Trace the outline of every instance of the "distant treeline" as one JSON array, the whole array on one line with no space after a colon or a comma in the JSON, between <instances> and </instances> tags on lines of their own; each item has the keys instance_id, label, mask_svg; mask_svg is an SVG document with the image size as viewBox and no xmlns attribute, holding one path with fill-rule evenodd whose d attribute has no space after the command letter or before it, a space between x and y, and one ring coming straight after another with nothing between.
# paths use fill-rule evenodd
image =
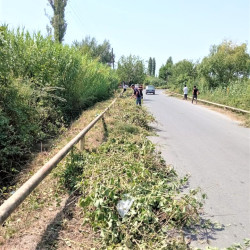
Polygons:
<instances>
[{"instance_id":1,"label":"distant treeline","mask_svg":"<svg viewBox=\"0 0 250 250\"><path fill-rule=\"evenodd\" d=\"M168 88L182 93L182 90L185 84L189 87L190 93L194 85L198 86L199 91L203 97L209 100L245 109L250 110L250 56L247 50L247 45L244 43L240 45L236 45L229 41L225 41L217 46L215 45L211 47L210 54L199 62L194 62L187 60L183 60L174 64L172 58L169 57L165 65L162 66L159 71L159 78L164 80Z\"/></svg>"},{"instance_id":2,"label":"distant treeline","mask_svg":"<svg viewBox=\"0 0 250 250\"><path fill-rule=\"evenodd\" d=\"M105 99L111 96L118 83L118 79L115 72L107 65L103 64L99 60L84 54L80 50L79 45L72 47L55 42L49 37L44 37L39 33L31 35L23 30L11 31L4 25L0 29L0 163L1 181L8 178L18 170L22 162L29 158L31 149L35 144L56 136L62 128L70 124L71 120L77 117L81 111L97 102Z\"/></svg>"}]
</instances>

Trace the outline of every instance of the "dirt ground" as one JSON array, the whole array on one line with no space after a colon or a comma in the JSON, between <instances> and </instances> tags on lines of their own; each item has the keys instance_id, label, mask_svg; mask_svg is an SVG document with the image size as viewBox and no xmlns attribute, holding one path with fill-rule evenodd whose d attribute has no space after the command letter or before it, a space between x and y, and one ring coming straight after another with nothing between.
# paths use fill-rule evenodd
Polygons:
<instances>
[{"instance_id":1,"label":"dirt ground","mask_svg":"<svg viewBox=\"0 0 250 250\"><path fill-rule=\"evenodd\" d=\"M98 232L93 232L91 228L87 225L83 225L83 217L82 210L78 205L79 194L68 194L67 190L63 190L59 184L59 178L57 178L57 170L53 170L51 174L40 184L0 228L0 249L3 250L63 249L84 249L99 248L99 244L98 240L99 236ZM108 106L111 101L107 101L98 104L83 113L81 117L71 125L71 127L44 151L38 153L34 159L17 178L17 182L16 187L20 186L35 173L38 169L61 149L68 142L73 138L99 114ZM101 120L88 133L85 140L85 149L91 150L97 147L105 140L105 127L111 118L108 114ZM63 160L56 169L63 167L65 160Z\"/></svg>"},{"instance_id":2,"label":"dirt ground","mask_svg":"<svg viewBox=\"0 0 250 250\"><path fill-rule=\"evenodd\" d=\"M91 230L88 226L83 226L82 221L83 215L81 214L81 210L77 205L77 201L78 197L74 196L70 196L68 197L64 197L64 199L59 207L46 211L40 211L40 216L26 228L26 230L20 232L12 238L2 243L4 243L0 248L4 250L24 250L53 249L90 249L98 246L98 242L94 240L99 236Z\"/></svg>"}]
</instances>

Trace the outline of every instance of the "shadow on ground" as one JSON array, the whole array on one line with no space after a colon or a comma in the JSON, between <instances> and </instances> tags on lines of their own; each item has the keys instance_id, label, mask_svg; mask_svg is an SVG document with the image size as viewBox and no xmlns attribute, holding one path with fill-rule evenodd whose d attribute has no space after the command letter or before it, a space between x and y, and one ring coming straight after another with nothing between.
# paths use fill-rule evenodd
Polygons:
<instances>
[{"instance_id":1,"label":"shadow on ground","mask_svg":"<svg viewBox=\"0 0 250 250\"><path fill-rule=\"evenodd\" d=\"M59 236L60 231L63 230L63 223L64 219L71 220L73 217L73 210L75 206L78 196L70 196L66 201L64 208L60 211L50 224L49 224L44 232L42 237L40 241L37 245L35 249L37 250L48 249L57 249L57 247Z\"/></svg>"},{"instance_id":2,"label":"shadow on ground","mask_svg":"<svg viewBox=\"0 0 250 250\"><path fill-rule=\"evenodd\" d=\"M185 237L189 239L192 243L192 245L196 245L207 244L205 245L212 243L212 241L217 239L217 234L222 231L225 230L225 226L223 225L219 225L218 223L214 223L209 220L202 218L200 222L200 224L188 229L185 229L183 230Z\"/></svg>"}]
</instances>

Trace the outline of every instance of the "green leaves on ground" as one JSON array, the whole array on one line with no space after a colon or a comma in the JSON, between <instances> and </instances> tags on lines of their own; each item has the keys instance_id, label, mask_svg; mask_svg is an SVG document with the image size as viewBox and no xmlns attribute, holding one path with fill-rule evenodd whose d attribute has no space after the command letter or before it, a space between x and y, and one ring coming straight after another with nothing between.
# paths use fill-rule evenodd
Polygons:
<instances>
[{"instance_id":1,"label":"green leaves on ground","mask_svg":"<svg viewBox=\"0 0 250 250\"><path fill-rule=\"evenodd\" d=\"M104 246L109 247L147 248L156 249L163 247L170 249L177 249L176 246L184 248L185 244L183 240L178 240L173 236L177 231L180 236L181 229L190 226L199 221L199 213L202 203L197 198L197 194L198 190L192 190L188 193L182 193L181 190L187 183L188 177L179 178L173 168L166 165L160 154L155 153L155 147L146 137L149 133L150 128L148 122L150 118L145 111L145 110L135 106L132 101L124 100L120 100L116 111L112 112L113 125L107 124L109 137L95 152L90 152L76 153L72 158L80 157L84 163L79 182L75 183L75 188L81 190L82 196L80 200L80 205L84 211L84 219L85 223L89 223L95 230L99 232ZM134 199L133 205L123 219L117 212L117 205L118 201L124 199L128 195ZM65 168L72 168L72 160ZM77 166L82 166L76 162L73 163Z\"/></svg>"}]
</instances>

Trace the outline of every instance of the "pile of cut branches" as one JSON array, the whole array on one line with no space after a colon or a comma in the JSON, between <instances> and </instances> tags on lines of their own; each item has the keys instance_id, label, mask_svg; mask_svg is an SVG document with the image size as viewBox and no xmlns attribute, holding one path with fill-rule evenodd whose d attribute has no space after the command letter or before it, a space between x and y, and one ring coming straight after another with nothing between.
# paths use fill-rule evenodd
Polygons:
<instances>
[{"instance_id":1,"label":"pile of cut branches","mask_svg":"<svg viewBox=\"0 0 250 250\"><path fill-rule=\"evenodd\" d=\"M187 176L179 178L172 167L166 165L160 154L156 152L154 145L146 137L151 133L148 124L152 119L142 107L136 107L129 99L120 99L118 105L111 115L112 119L107 126L107 141L94 151L90 152L75 152L68 158L65 171L61 179L64 184L81 191L80 205L84 211L84 222L89 223L96 231L100 232L101 239L104 247L152 248L156 249L163 248L171 249L186 248L185 240L181 233L183 229L198 223L200 219L199 215L203 202L198 189L187 192L182 192L188 180ZM129 199L132 205L124 217L118 212L117 205L120 201Z\"/></svg>"}]
</instances>

